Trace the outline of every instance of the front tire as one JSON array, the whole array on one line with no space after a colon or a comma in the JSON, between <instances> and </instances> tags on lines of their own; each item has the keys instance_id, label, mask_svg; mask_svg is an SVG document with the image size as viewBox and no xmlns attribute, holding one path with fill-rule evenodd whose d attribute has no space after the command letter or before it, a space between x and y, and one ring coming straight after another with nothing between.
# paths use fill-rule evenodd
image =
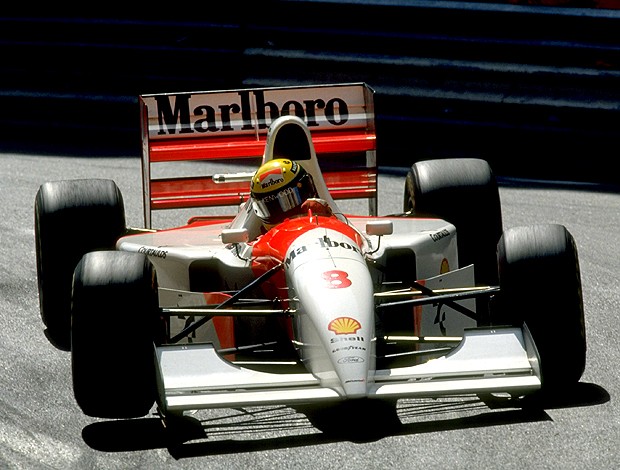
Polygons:
<instances>
[{"instance_id":1,"label":"front tire","mask_svg":"<svg viewBox=\"0 0 620 470\"><path fill-rule=\"evenodd\" d=\"M141 254L115 251L101 251L86 254L75 269L73 293L71 352L74 396L85 415L104 418L131 418L145 416L155 402L156 390L154 346L161 323L155 270L146 256Z\"/></svg>"},{"instance_id":2,"label":"front tire","mask_svg":"<svg viewBox=\"0 0 620 470\"><path fill-rule=\"evenodd\" d=\"M524 323L528 326L539 354L543 388L547 390L560 388L578 382L584 372L586 361L586 339L582 291L578 254L574 238L564 226L555 224L545 224L512 228L505 231L498 244L498 257L500 292L492 316L494 324L509 324L520 326Z\"/></svg>"},{"instance_id":3,"label":"front tire","mask_svg":"<svg viewBox=\"0 0 620 470\"><path fill-rule=\"evenodd\" d=\"M403 209L414 217L437 217L445 220L456 226L459 268L474 264L475 281L477 285L497 285L498 280L497 269L496 247L503 229L500 198L496 180L489 165L485 160L466 158L419 161L413 164L406 177ZM489 307L487 298L479 298L476 303L480 326L485 324Z\"/></svg>"},{"instance_id":4,"label":"front tire","mask_svg":"<svg viewBox=\"0 0 620 470\"><path fill-rule=\"evenodd\" d=\"M70 350L71 285L74 269L84 254L91 251L113 249L116 242L125 232L125 212L121 192L112 180L93 179L46 182L40 186L35 199L35 240L39 299L41 319L47 328L46 334L52 344L62 350Z\"/></svg>"}]
</instances>

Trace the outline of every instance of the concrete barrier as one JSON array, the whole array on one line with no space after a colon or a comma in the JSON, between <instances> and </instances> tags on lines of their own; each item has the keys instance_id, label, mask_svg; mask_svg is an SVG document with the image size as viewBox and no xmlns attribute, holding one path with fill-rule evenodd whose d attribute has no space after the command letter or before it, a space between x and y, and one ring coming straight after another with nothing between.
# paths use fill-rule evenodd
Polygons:
<instances>
[{"instance_id":1,"label":"concrete barrier","mask_svg":"<svg viewBox=\"0 0 620 470\"><path fill-rule=\"evenodd\" d=\"M375 89L379 161L387 165L408 165L418 159L463 156L485 157L499 173L564 179L577 178L619 180L605 169L616 157L620 129L620 10L516 5L508 3L433 1L344 1L272 0L210 11L206 8L121 17L30 16L0 18L0 49L3 59L0 93L0 126L43 143L68 139L92 142L93 135L137 149L139 138L138 95L142 93L222 89L239 87L364 81Z\"/></svg>"}]
</instances>

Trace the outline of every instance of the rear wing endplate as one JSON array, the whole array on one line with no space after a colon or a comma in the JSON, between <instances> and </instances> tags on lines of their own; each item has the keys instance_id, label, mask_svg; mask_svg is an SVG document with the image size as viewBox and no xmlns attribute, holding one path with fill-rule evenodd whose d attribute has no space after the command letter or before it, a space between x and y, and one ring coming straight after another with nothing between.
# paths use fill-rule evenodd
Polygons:
<instances>
[{"instance_id":1,"label":"rear wing endplate","mask_svg":"<svg viewBox=\"0 0 620 470\"><path fill-rule=\"evenodd\" d=\"M153 171L156 165L168 163L168 168L178 162L215 161L247 162L253 172L259 166L264 152L267 133L270 123L282 115L297 115L305 121L310 131L325 182L333 199L350 199L365 198L369 200L369 215L377 215L377 183L376 138L374 118L373 90L363 83L329 85L236 89L238 90L173 93L141 95L139 99L141 113L143 190L145 228L151 228L153 210L224 206L237 206L249 198L249 181L226 180L214 181L213 175L199 174L183 174L161 177Z\"/></svg>"}]
</instances>

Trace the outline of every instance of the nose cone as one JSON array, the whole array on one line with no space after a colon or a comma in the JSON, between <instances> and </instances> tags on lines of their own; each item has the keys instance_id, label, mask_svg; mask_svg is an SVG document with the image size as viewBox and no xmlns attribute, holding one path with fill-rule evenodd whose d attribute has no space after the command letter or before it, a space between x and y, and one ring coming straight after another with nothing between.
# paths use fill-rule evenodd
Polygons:
<instances>
[{"instance_id":1,"label":"nose cone","mask_svg":"<svg viewBox=\"0 0 620 470\"><path fill-rule=\"evenodd\" d=\"M344 389L346 397L349 399L366 398L367 396L367 389L366 384L356 383L358 384L351 384L345 385Z\"/></svg>"},{"instance_id":2,"label":"nose cone","mask_svg":"<svg viewBox=\"0 0 620 470\"><path fill-rule=\"evenodd\" d=\"M333 388L348 398L361 398L367 395L369 377L374 378L374 336L375 332L373 286L371 277L358 245L352 238L323 224L299 236L289 250L286 267L287 281L298 300L298 312L295 320L302 350L302 359L311 372L321 379L323 386Z\"/></svg>"},{"instance_id":3,"label":"nose cone","mask_svg":"<svg viewBox=\"0 0 620 470\"><path fill-rule=\"evenodd\" d=\"M359 398L363 398L367 397L368 388L368 384L367 377L368 369L365 369L366 376L362 378L352 378L350 379L344 378L343 388L346 397L352 399Z\"/></svg>"},{"instance_id":4,"label":"nose cone","mask_svg":"<svg viewBox=\"0 0 620 470\"><path fill-rule=\"evenodd\" d=\"M369 315L356 315L354 316L337 316L330 321L327 326L328 353L331 357L331 362L345 395L349 398L360 398L366 396L366 392L368 383L369 369L374 369L371 359L374 357L371 350L373 329ZM370 306L363 295L359 295L354 299L349 299L346 307L368 312L372 310Z\"/></svg>"}]
</instances>

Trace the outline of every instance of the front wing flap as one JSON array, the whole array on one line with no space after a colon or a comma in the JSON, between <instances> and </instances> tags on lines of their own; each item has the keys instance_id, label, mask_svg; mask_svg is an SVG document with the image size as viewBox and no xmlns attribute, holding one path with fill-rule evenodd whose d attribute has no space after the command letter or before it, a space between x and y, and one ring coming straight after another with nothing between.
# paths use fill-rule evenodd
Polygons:
<instances>
[{"instance_id":1,"label":"front wing flap","mask_svg":"<svg viewBox=\"0 0 620 470\"><path fill-rule=\"evenodd\" d=\"M500 392L522 395L538 390L541 386L538 354L527 327L521 328L507 327L466 330L460 344L447 355L416 366L381 370L369 373L368 398L389 399ZM279 404L304 404L347 399L335 390L322 386L318 378L309 373L283 374L260 372L237 366L221 358L211 343L156 346L157 376L160 409L165 413L181 413L188 410L225 407L259 406Z\"/></svg>"}]
</instances>

